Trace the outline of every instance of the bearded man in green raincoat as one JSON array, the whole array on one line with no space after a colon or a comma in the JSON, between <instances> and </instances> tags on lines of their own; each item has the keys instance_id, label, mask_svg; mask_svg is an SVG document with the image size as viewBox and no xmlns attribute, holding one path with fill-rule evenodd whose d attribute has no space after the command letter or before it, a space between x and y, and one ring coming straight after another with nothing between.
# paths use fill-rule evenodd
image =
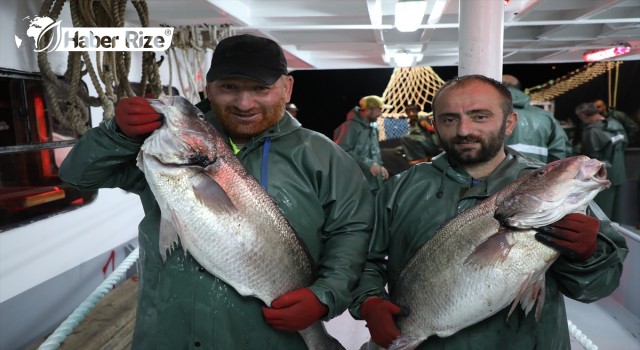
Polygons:
<instances>
[{"instance_id":1,"label":"bearded man in green raincoat","mask_svg":"<svg viewBox=\"0 0 640 350\"><path fill-rule=\"evenodd\" d=\"M373 342L385 348L401 334L393 319L401 313L401 308L389 301L389 293L384 289L387 282L395 280L409 260L420 247L433 237L440 225L465 210L474 206L523 175L545 164L522 155L504 145L504 138L514 130L517 120L509 91L498 81L479 75L470 75L451 80L441 87L433 99L434 125L445 151L433 159L431 163L420 163L390 179L376 197L374 229L364 273L354 292L354 302L349 311L356 319L365 319ZM622 270L622 263L628 251L624 238L613 229L609 223L584 214L573 213L542 229L537 239L559 250L562 254L545 275L545 302L539 320L518 308L507 318L511 305L482 321L443 339L433 335L419 345L418 349L476 350L497 349L570 349L570 339L563 295L582 302L593 302L608 295L618 287Z\"/></svg>"}]
</instances>

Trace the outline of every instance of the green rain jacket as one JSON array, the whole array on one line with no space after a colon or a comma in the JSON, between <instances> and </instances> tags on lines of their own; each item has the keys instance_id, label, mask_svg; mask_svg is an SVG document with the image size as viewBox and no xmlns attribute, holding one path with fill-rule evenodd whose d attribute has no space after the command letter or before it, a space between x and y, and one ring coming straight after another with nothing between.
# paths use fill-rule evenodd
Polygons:
<instances>
[{"instance_id":1,"label":"green rain jacket","mask_svg":"<svg viewBox=\"0 0 640 350\"><path fill-rule=\"evenodd\" d=\"M375 193L382 187L383 180L381 176L373 176L369 170L375 162L382 166L383 164L380 149L377 128L371 123L361 116L359 107L355 107L347 115L346 121L334 130L334 141L352 157L357 162L366 178L372 192Z\"/></svg>"},{"instance_id":2,"label":"green rain jacket","mask_svg":"<svg viewBox=\"0 0 640 350\"><path fill-rule=\"evenodd\" d=\"M595 158L602 161L606 164L607 173L607 177L611 182L613 186L620 185L626 181L626 171L624 159L624 152L627 142L624 128L621 123L614 119L607 119L603 121L599 121L585 125L585 129L582 133L582 153L591 158Z\"/></svg>"},{"instance_id":3,"label":"green rain jacket","mask_svg":"<svg viewBox=\"0 0 640 350\"><path fill-rule=\"evenodd\" d=\"M414 125L409 127L409 131L407 135L401 137L400 142L407 160L410 161L432 157L440 153L441 151L439 139L435 132L426 131L419 123L427 118L419 118Z\"/></svg>"},{"instance_id":4,"label":"green rain jacket","mask_svg":"<svg viewBox=\"0 0 640 350\"><path fill-rule=\"evenodd\" d=\"M614 119L620 123L623 127L624 132L627 142L630 147L636 147L640 146L640 125L626 114L625 112L609 108L603 116L609 120Z\"/></svg>"},{"instance_id":5,"label":"green rain jacket","mask_svg":"<svg viewBox=\"0 0 640 350\"><path fill-rule=\"evenodd\" d=\"M159 253L159 234L160 210L143 174L136 166L136 160L141 144L120 134L113 120L108 120L85 134L62 164L60 174L63 180L80 188L92 189L117 187L139 194L146 214L139 226L140 266L139 293L133 349L173 350L186 349L274 349L307 349L297 332L275 331L263 318L260 300L253 298L242 297L231 287L207 272L180 248L176 249L164 264ZM290 223L306 244L318 269L318 279L309 287L328 309L327 320L341 314L351 303L351 292L363 268L373 217L373 199L355 162L329 139L320 134L301 127L299 122L286 113L278 124L252 139L237 155L241 162L252 175L260 178L265 138L271 138L268 160L268 190ZM215 125L212 114L208 112L206 118Z\"/></svg>"},{"instance_id":6,"label":"green rain jacket","mask_svg":"<svg viewBox=\"0 0 640 350\"><path fill-rule=\"evenodd\" d=\"M512 134L505 139L505 145L525 155L546 163L565 158L571 155L572 148L567 135L558 122L554 117L543 110L530 104L531 100L524 92L512 87L507 87L512 95L514 110L518 116L518 120L517 125Z\"/></svg>"},{"instance_id":7,"label":"green rain jacket","mask_svg":"<svg viewBox=\"0 0 640 350\"><path fill-rule=\"evenodd\" d=\"M620 187L626 180L626 168L624 158L624 154L627 143L626 136L623 125L615 119L611 118L592 123L586 124L582 133L582 154L601 160L606 164L607 173L607 177L611 182L612 186L598 194L594 200L600 207L607 216L617 219L619 214L619 209L616 205L616 198Z\"/></svg>"},{"instance_id":8,"label":"green rain jacket","mask_svg":"<svg viewBox=\"0 0 640 350\"><path fill-rule=\"evenodd\" d=\"M432 237L441 224L468 208L472 207L531 170L540 167L541 163L523 156L507 148L507 157L490 176L471 187L472 179L465 171L450 165L446 153L436 156L431 163L420 163L390 179L376 197L376 217L365 270L354 293L354 303L350 308L351 314L359 320L361 303L370 296L377 296L388 300L388 294L384 289L386 282L395 280L406 263L422 245ZM546 274L546 293L545 302L540 320L536 322L532 311L527 317L519 306L508 319L509 306L496 314L449 337L443 338L432 336L420 345L418 349L476 350L499 349L542 349L549 350L570 349L570 340L563 295L584 302L592 302L608 295L618 286L622 268L622 262L628 251L624 238L615 231L608 222L601 222L596 253L583 263L572 263L560 257Z\"/></svg>"}]
</instances>

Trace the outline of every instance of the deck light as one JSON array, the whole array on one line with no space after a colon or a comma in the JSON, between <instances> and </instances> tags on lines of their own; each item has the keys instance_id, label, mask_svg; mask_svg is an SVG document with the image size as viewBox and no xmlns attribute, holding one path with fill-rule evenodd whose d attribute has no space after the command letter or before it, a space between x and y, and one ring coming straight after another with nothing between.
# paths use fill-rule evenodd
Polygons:
<instances>
[{"instance_id":1,"label":"deck light","mask_svg":"<svg viewBox=\"0 0 640 350\"><path fill-rule=\"evenodd\" d=\"M584 61L589 62L598 61L627 54L631 51L631 46L627 43L623 43L613 47L604 49L593 50L585 52L583 56Z\"/></svg>"},{"instance_id":2,"label":"deck light","mask_svg":"<svg viewBox=\"0 0 640 350\"><path fill-rule=\"evenodd\" d=\"M427 4L427 0L397 0L395 7L395 26L398 31L403 32L411 32L416 31L422 22Z\"/></svg>"}]
</instances>

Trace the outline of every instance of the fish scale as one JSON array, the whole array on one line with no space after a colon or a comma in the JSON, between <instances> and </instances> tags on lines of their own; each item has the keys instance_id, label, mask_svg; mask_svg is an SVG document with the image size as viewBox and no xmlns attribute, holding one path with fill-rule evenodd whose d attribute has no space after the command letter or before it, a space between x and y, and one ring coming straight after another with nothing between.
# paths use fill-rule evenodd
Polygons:
<instances>
[{"instance_id":1,"label":"fish scale","mask_svg":"<svg viewBox=\"0 0 640 350\"><path fill-rule=\"evenodd\" d=\"M313 281L313 266L306 248L270 196L256 180L244 168L220 134L204 120L199 110L182 97L165 97L149 101L153 108L165 115L165 122L145 140L138 157L138 166L143 172L161 210L160 251L164 259L178 244L210 273L231 286L243 296L254 296L268 305L275 299L290 291L309 286ZM322 323L318 321L306 329L299 332L310 350L345 349L328 334Z\"/></svg>"}]
</instances>

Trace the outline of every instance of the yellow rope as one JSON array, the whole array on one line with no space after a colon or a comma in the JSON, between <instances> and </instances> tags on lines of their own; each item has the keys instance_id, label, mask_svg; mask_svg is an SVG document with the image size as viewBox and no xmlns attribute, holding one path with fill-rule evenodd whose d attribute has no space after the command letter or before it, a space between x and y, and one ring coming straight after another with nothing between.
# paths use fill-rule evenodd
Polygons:
<instances>
[{"instance_id":1,"label":"yellow rope","mask_svg":"<svg viewBox=\"0 0 640 350\"><path fill-rule=\"evenodd\" d=\"M617 104L618 104L618 84L620 80L620 64L623 62L616 62L616 81L613 86L613 101L608 105L612 107L611 108L615 109Z\"/></svg>"},{"instance_id":2,"label":"yellow rope","mask_svg":"<svg viewBox=\"0 0 640 350\"><path fill-rule=\"evenodd\" d=\"M610 69L608 72L607 79L608 77L607 84L607 105L610 106L611 106L612 97L611 94L612 86L611 82L612 76L612 72Z\"/></svg>"}]
</instances>

